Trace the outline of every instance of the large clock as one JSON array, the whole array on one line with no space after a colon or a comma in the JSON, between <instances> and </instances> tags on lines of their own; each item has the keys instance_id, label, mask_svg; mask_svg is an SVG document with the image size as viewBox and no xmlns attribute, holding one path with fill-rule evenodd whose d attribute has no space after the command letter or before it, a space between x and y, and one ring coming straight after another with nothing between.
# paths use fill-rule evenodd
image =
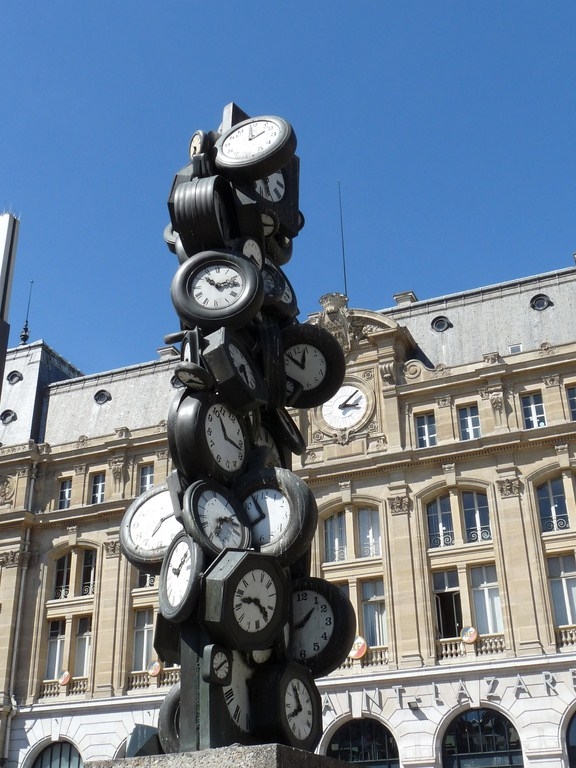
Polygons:
<instances>
[{"instance_id":1,"label":"large clock","mask_svg":"<svg viewBox=\"0 0 576 768\"><path fill-rule=\"evenodd\" d=\"M296 150L296 137L291 125L282 118L274 116L261 116L247 119L233 126L218 139L215 146L216 151L215 162L217 167L232 177L257 180L285 166Z\"/></svg>"},{"instance_id":2,"label":"large clock","mask_svg":"<svg viewBox=\"0 0 576 768\"><path fill-rule=\"evenodd\" d=\"M370 414L370 404L369 393L363 384L347 380L333 396L322 405L320 412L321 416L329 428L336 429L349 430L353 428L357 429L365 423Z\"/></svg>"}]
</instances>

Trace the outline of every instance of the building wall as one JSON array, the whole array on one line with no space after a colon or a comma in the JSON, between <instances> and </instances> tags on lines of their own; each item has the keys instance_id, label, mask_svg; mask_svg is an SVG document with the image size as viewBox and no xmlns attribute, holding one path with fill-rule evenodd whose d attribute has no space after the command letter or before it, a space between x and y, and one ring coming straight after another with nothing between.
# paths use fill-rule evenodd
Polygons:
<instances>
[{"instance_id":1,"label":"building wall","mask_svg":"<svg viewBox=\"0 0 576 768\"><path fill-rule=\"evenodd\" d=\"M346 588L357 612L359 636L370 635L364 612L381 615L379 641L318 683L323 699L324 734L318 750L326 753L338 727L356 717L372 717L394 735L403 766L440 766L443 737L454 716L471 708L490 707L506 715L520 734L525 765L567 766L566 731L576 708L576 618L560 627L554 612L547 560L576 554L576 509L574 483L576 421L569 395L575 384L576 323L573 317L575 268L427 302L415 302L379 312L350 309L339 294L323 298L323 311L309 319L334 331L347 353L347 381L365 393L367 412L352 428L331 428L322 408L294 413L309 446L293 467L313 489L321 517L313 548L313 572ZM138 574L119 554L118 529L126 507L139 494L142 468L152 466L155 484L169 473L165 418L174 391L171 372L177 356L164 349L159 361L88 377L77 376L47 385L42 393L44 419L38 432L18 432L34 397L22 387L5 385L0 414L9 406L19 418L5 426L0 451L0 679L3 700L0 746L10 768L28 768L44 746L59 740L72 741L86 761L121 756L135 724L156 725L159 705L179 673L173 668L150 677L145 664L134 662L137 622L157 612L157 588L151 581L139 587ZM440 631L436 611L435 583L446 572L457 576L462 621L452 636ZM20 368L27 382L41 348L10 350L5 372ZM479 605L501 606L492 631L481 630L473 643L462 642L460 630L487 622L479 613ZM78 640L80 620L90 617L92 650L83 675L73 673L85 635ZM544 532L537 491L548 484L561 494L551 517ZM541 396L542 425L527 425L521 403L525 396ZM480 435L464 439L460 431L460 410L477 408ZM451 508L439 539L434 538L428 515L444 498ZM72 672L67 683L46 675L49 652L60 641L61 671ZM435 444L419 448L418 416L434 416ZM56 571L68 554L71 573L69 594L59 595ZM93 475L105 475L104 499L92 501ZM546 309L533 309L529 301L544 292L552 302ZM363 598L368 582L381 582L384 594ZM63 481L70 481L70 505L59 510ZM439 314L451 320L445 332L434 331L431 324ZM98 406L93 397L104 389L111 397ZM488 504L473 516L469 500ZM49 642L58 621L63 640ZM511 355L509 345L522 343L522 351Z\"/></svg>"}]
</instances>

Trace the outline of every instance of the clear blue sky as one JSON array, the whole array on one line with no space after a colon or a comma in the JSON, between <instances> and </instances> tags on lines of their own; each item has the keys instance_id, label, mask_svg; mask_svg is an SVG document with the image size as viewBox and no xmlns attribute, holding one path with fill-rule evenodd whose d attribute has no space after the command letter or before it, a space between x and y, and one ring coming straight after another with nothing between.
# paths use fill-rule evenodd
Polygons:
<instances>
[{"instance_id":1,"label":"clear blue sky","mask_svg":"<svg viewBox=\"0 0 576 768\"><path fill-rule=\"evenodd\" d=\"M324 293L344 290L339 211L339 184L342 198L349 306L378 309L394 305L392 294L411 289L422 299L574 265L576 246L576 4L571 0L289 0L201 2L197 0L56 0L51 3L4 0L1 17L0 210L12 210L22 221L10 312L11 345L17 344L25 317L30 281L34 281L29 321L32 340L43 339L87 374L154 359L165 334L179 328L168 290L177 263L161 238L168 216L166 201L174 173L187 162L188 139L196 129L216 129L225 104L234 100L250 115L279 114L295 125L301 162L300 206L307 220L286 270L298 294L302 320L319 309L318 298Z\"/></svg>"}]
</instances>

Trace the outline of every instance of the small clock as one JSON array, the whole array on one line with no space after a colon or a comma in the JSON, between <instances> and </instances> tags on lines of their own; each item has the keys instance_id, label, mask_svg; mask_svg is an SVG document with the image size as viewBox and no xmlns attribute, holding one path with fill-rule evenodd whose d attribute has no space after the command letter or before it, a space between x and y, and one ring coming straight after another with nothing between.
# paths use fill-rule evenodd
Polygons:
<instances>
[{"instance_id":1,"label":"small clock","mask_svg":"<svg viewBox=\"0 0 576 768\"><path fill-rule=\"evenodd\" d=\"M238 500L227 488L211 480L200 480L193 483L186 489L183 500L182 519L185 528L207 553L213 556L218 554L226 548L246 549L250 546L251 536L250 531L244 523L244 517L242 505Z\"/></svg>"},{"instance_id":2,"label":"small clock","mask_svg":"<svg viewBox=\"0 0 576 768\"><path fill-rule=\"evenodd\" d=\"M235 492L243 503L246 522L252 533L252 546L263 553L275 556L282 565L288 565L300 557L310 545L317 525L318 513L315 499L308 485L296 475L290 471L281 467L267 467L242 475L235 488Z\"/></svg>"},{"instance_id":3,"label":"small clock","mask_svg":"<svg viewBox=\"0 0 576 768\"><path fill-rule=\"evenodd\" d=\"M230 245L232 249L240 253L255 263L258 268L262 267L264 257L263 254L263 248L259 241L254 237L244 237L231 241Z\"/></svg>"},{"instance_id":4,"label":"small clock","mask_svg":"<svg viewBox=\"0 0 576 768\"><path fill-rule=\"evenodd\" d=\"M325 676L341 665L346 658L354 640L356 628L356 619L353 607L346 595L335 585L323 579L308 576L297 579L293 582L292 609L292 632L290 645L287 652L288 657L306 666L315 677Z\"/></svg>"},{"instance_id":5,"label":"small clock","mask_svg":"<svg viewBox=\"0 0 576 768\"><path fill-rule=\"evenodd\" d=\"M175 466L189 480L203 476L211 477L221 482L229 483L242 475L246 468L248 459L248 440L247 427L241 417L218 396L211 392L185 392L177 393L169 409L167 424L168 442L170 453Z\"/></svg>"},{"instance_id":6,"label":"small clock","mask_svg":"<svg viewBox=\"0 0 576 768\"><path fill-rule=\"evenodd\" d=\"M233 657L231 651L224 647L216 644L209 644L204 647L202 657L202 678L207 682L222 686L229 686L232 680Z\"/></svg>"},{"instance_id":7,"label":"small clock","mask_svg":"<svg viewBox=\"0 0 576 768\"><path fill-rule=\"evenodd\" d=\"M296 317L299 313L294 290L288 279L281 269L268 259L266 259L262 267L262 275L264 286L264 299L263 306L267 311L272 313L283 319L290 319Z\"/></svg>"},{"instance_id":8,"label":"small clock","mask_svg":"<svg viewBox=\"0 0 576 768\"><path fill-rule=\"evenodd\" d=\"M166 554L160 574L158 598L160 611L166 620L179 624L191 615L196 605L200 591L201 581L200 575L203 569L204 560L201 548L184 530L175 538Z\"/></svg>"},{"instance_id":9,"label":"small clock","mask_svg":"<svg viewBox=\"0 0 576 768\"><path fill-rule=\"evenodd\" d=\"M227 746L236 741L244 740L247 734L252 735L252 708L249 687L254 671L245 661L242 653L232 649L232 671L230 683L223 686L219 686L217 695L222 696L225 707L231 721L232 732L236 736L221 746ZM225 730L230 731L230 727Z\"/></svg>"},{"instance_id":10,"label":"small clock","mask_svg":"<svg viewBox=\"0 0 576 768\"><path fill-rule=\"evenodd\" d=\"M336 338L324 328L309 324L294 324L283 329L282 334L284 349L284 361L287 378L302 386L302 390L295 397L291 397L290 404L298 408L308 408L320 405L334 395L341 386L345 374L346 364L343 350Z\"/></svg>"},{"instance_id":11,"label":"small clock","mask_svg":"<svg viewBox=\"0 0 576 768\"><path fill-rule=\"evenodd\" d=\"M279 662L274 667L256 671L251 686L253 701L259 704L253 708L255 733L263 739L285 744L295 748L310 751L314 750L320 739L322 732L321 698L312 677L306 668L294 662Z\"/></svg>"},{"instance_id":12,"label":"small clock","mask_svg":"<svg viewBox=\"0 0 576 768\"><path fill-rule=\"evenodd\" d=\"M179 267L174 276L171 287L171 297L176 310L182 322L194 326L198 326L205 330L216 330L219 326L241 327L254 317L261 308L264 296L261 274L255 264L245 257L237 253L224 251L205 251L191 257Z\"/></svg>"},{"instance_id":13,"label":"small clock","mask_svg":"<svg viewBox=\"0 0 576 768\"><path fill-rule=\"evenodd\" d=\"M282 631L287 620L288 604L288 577L276 558L260 553L250 551L225 549L204 572L203 614L201 618L208 634L217 642L221 642L230 648L242 651L267 649L272 646Z\"/></svg>"},{"instance_id":14,"label":"small clock","mask_svg":"<svg viewBox=\"0 0 576 768\"><path fill-rule=\"evenodd\" d=\"M322 405L320 414L328 426L335 429L346 429L359 428L369 415L369 397L364 385L355 383L347 380L333 396Z\"/></svg>"},{"instance_id":15,"label":"small clock","mask_svg":"<svg viewBox=\"0 0 576 768\"><path fill-rule=\"evenodd\" d=\"M138 568L152 572L158 572L165 554L172 541L183 529L177 518L172 496L166 482L162 483L137 497L126 510L121 523L119 535L122 552L130 562Z\"/></svg>"},{"instance_id":16,"label":"small clock","mask_svg":"<svg viewBox=\"0 0 576 768\"><path fill-rule=\"evenodd\" d=\"M279 202L283 198L286 191L286 184L283 173L279 170L274 172L263 178L256 181L254 186L257 194L265 200L273 202Z\"/></svg>"},{"instance_id":17,"label":"small clock","mask_svg":"<svg viewBox=\"0 0 576 768\"><path fill-rule=\"evenodd\" d=\"M215 145L216 152L215 161L216 166L230 175L239 178L258 180L281 168L290 160L296 149L296 137L291 125L283 118L272 116L262 116L247 119L233 126L218 139Z\"/></svg>"},{"instance_id":18,"label":"small clock","mask_svg":"<svg viewBox=\"0 0 576 768\"><path fill-rule=\"evenodd\" d=\"M192 135L189 146L189 154L191 158L197 155L206 153L211 147L211 142L209 136L205 131L198 130Z\"/></svg>"}]
</instances>

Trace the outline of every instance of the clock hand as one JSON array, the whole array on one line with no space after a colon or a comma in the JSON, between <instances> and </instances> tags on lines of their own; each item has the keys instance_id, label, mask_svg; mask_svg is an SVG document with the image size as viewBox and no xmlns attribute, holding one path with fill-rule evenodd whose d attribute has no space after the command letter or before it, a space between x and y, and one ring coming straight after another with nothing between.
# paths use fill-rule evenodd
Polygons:
<instances>
[{"instance_id":1,"label":"clock hand","mask_svg":"<svg viewBox=\"0 0 576 768\"><path fill-rule=\"evenodd\" d=\"M304 369L306 364L306 349L304 349L301 357L299 362L296 358L288 354L287 357L298 367L302 369Z\"/></svg>"},{"instance_id":2,"label":"clock hand","mask_svg":"<svg viewBox=\"0 0 576 768\"><path fill-rule=\"evenodd\" d=\"M165 520L169 519L172 515L174 513L168 513L168 514L162 517L158 522L156 526L152 532L151 531L151 536L154 536L158 531L162 525Z\"/></svg>"},{"instance_id":3,"label":"clock hand","mask_svg":"<svg viewBox=\"0 0 576 768\"><path fill-rule=\"evenodd\" d=\"M254 604L258 609L261 613L263 617L267 622L268 618L268 611L263 607L259 598L253 598L248 596L241 598L241 602L248 604Z\"/></svg>"},{"instance_id":4,"label":"clock hand","mask_svg":"<svg viewBox=\"0 0 576 768\"><path fill-rule=\"evenodd\" d=\"M180 564L176 567L172 566L172 572L177 576L179 576L183 566L188 556L188 552L185 552L181 559Z\"/></svg>"},{"instance_id":5,"label":"clock hand","mask_svg":"<svg viewBox=\"0 0 576 768\"><path fill-rule=\"evenodd\" d=\"M347 407L358 407L359 403L358 402L354 403L350 403L350 400L358 394L359 394L359 390L356 390L348 396L345 401L344 401L338 406L341 410Z\"/></svg>"},{"instance_id":6,"label":"clock hand","mask_svg":"<svg viewBox=\"0 0 576 768\"><path fill-rule=\"evenodd\" d=\"M311 608L307 614L296 624L294 625L294 629L299 629L305 626L306 622L307 623L314 611L314 608Z\"/></svg>"},{"instance_id":7,"label":"clock hand","mask_svg":"<svg viewBox=\"0 0 576 768\"><path fill-rule=\"evenodd\" d=\"M303 709L297 689L294 683L292 685L292 689L296 702L296 707L293 711L288 714L288 719L292 719L292 718L297 716Z\"/></svg>"},{"instance_id":8,"label":"clock hand","mask_svg":"<svg viewBox=\"0 0 576 768\"><path fill-rule=\"evenodd\" d=\"M228 437L224 424L220 415L221 414L217 414L218 418L220 422L223 435L225 440L231 444L236 448L241 451L241 447L230 438Z\"/></svg>"}]
</instances>

